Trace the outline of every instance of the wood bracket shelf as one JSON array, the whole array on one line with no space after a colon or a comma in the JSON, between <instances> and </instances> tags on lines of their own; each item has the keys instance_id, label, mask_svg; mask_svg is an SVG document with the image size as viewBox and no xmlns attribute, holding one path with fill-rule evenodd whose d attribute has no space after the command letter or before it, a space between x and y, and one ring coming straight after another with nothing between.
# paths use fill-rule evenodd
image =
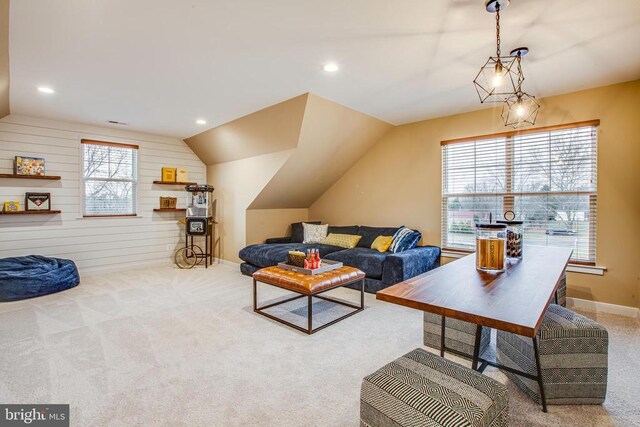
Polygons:
<instances>
[{"instance_id":1,"label":"wood bracket shelf","mask_svg":"<svg viewBox=\"0 0 640 427\"><path fill-rule=\"evenodd\" d=\"M0 174L0 178L22 179L26 179L47 180L60 180L62 176L54 176L48 175L50 176L42 175L27 175L7 174Z\"/></svg>"},{"instance_id":2,"label":"wood bracket shelf","mask_svg":"<svg viewBox=\"0 0 640 427\"><path fill-rule=\"evenodd\" d=\"M153 208L154 212L185 212L186 210L186 208Z\"/></svg>"},{"instance_id":3,"label":"wood bracket shelf","mask_svg":"<svg viewBox=\"0 0 640 427\"><path fill-rule=\"evenodd\" d=\"M59 214L63 213L59 210L37 210L35 211L16 211L0 212L0 215L22 215L41 214Z\"/></svg>"},{"instance_id":4,"label":"wood bracket shelf","mask_svg":"<svg viewBox=\"0 0 640 427\"><path fill-rule=\"evenodd\" d=\"M193 182L179 182L163 181L159 181L155 180L157 181L153 181L153 184L166 185L185 185L183 186L190 185L197 185L197 183Z\"/></svg>"}]
</instances>

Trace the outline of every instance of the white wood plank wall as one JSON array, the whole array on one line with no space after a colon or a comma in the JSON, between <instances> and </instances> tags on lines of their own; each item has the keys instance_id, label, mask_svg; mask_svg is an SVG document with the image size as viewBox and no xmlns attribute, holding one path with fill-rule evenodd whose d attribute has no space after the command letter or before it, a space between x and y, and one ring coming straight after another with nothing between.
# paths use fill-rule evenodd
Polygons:
<instances>
[{"instance_id":1,"label":"white wood plank wall","mask_svg":"<svg viewBox=\"0 0 640 427\"><path fill-rule=\"evenodd\" d=\"M181 139L133 132L117 128L100 127L11 115L0 120L0 173L12 173L14 155L22 155L45 158L46 175L61 175L61 181L13 179L0 178L0 201L19 200L23 209L25 192L50 192L52 200L52 209L62 210L62 215L40 215L0 216L0 258L33 254L73 259L81 270L128 268L144 264L165 262L170 264L173 251L183 240L184 227L176 222L181 214L152 212L159 204L159 196L178 197L178 207L185 207L186 194L181 187L157 185L152 182L161 179L161 170L163 166L188 168L191 182L206 183L206 167ZM138 188L138 217L108 218L82 218L81 199L80 139L91 139L139 145Z\"/></svg>"}]
</instances>

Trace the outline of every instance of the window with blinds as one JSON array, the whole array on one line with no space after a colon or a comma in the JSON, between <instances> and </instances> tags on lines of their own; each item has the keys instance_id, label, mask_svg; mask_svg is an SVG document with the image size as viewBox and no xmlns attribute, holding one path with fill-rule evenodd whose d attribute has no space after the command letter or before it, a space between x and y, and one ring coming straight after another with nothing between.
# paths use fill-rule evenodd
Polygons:
<instances>
[{"instance_id":1,"label":"window with blinds","mask_svg":"<svg viewBox=\"0 0 640 427\"><path fill-rule=\"evenodd\" d=\"M572 261L593 264L596 256L597 142L598 120L570 125L507 133L498 135L442 142L442 246L451 249L475 251L474 223L502 219L505 211L514 211L517 219L524 221L524 243L531 245L569 247L573 249Z\"/></svg>"},{"instance_id":2,"label":"window with blinds","mask_svg":"<svg viewBox=\"0 0 640 427\"><path fill-rule=\"evenodd\" d=\"M88 140L82 140L83 192L83 216L87 217L96 216L136 216L137 202L137 162L138 146Z\"/></svg>"}]
</instances>

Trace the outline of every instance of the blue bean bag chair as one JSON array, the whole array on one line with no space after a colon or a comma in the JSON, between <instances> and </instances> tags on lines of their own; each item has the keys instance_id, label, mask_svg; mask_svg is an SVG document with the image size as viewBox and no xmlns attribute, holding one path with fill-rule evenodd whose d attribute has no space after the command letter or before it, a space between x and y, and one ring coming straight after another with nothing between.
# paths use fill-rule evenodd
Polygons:
<instances>
[{"instance_id":1,"label":"blue bean bag chair","mask_svg":"<svg viewBox=\"0 0 640 427\"><path fill-rule=\"evenodd\" d=\"M46 257L37 255L0 259L0 302L16 301L59 292L77 286L80 281L78 271L74 262L70 260Z\"/></svg>"}]
</instances>

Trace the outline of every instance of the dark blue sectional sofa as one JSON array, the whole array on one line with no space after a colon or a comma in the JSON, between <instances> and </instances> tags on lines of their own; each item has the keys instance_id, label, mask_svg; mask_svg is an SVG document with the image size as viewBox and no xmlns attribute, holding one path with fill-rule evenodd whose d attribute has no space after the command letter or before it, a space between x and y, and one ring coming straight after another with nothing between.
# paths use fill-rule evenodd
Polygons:
<instances>
[{"instance_id":1,"label":"dark blue sectional sofa","mask_svg":"<svg viewBox=\"0 0 640 427\"><path fill-rule=\"evenodd\" d=\"M396 254L389 252L381 253L377 250L370 247L375 238L381 235L392 236L399 227L337 226L330 226L327 233L354 234L362 236L356 248L348 249L336 246L317 244L302 244L302 223L294 223L292 227L292 237L287 237L267 239L266 244L256 244L245 247L239 253L239 257L244 261L240 267L243 274L249 276L261 268L276 265L280 262L286 261L288 251L299 250L304 252L308 249L314 248L319 250L321 258L343 262L344 265L355 267L365 272L365 292L373 293L392 285L428 271L439 266L441 249L434 246L421 246Z\"/></svg>"}]
</instances>

